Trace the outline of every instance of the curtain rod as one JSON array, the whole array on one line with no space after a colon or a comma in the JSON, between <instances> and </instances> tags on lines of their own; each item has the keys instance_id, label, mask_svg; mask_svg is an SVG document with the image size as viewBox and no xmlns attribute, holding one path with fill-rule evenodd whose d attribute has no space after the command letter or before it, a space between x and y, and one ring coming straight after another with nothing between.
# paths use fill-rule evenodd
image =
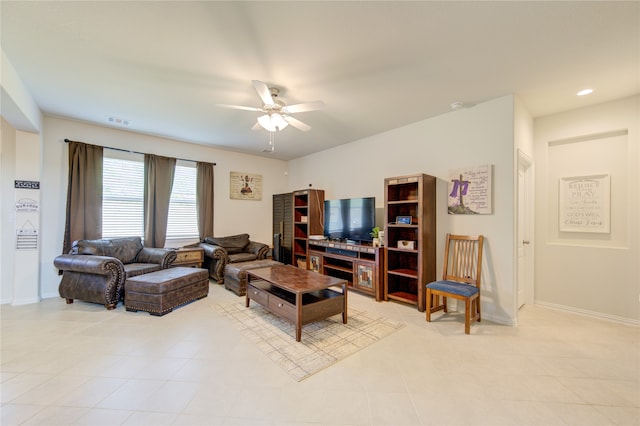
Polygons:
<instances>
[{"instance_id":1,"label":"curtain rod","mask_svg":"<svg viewBox=\"0 0 640 426\"><path fill-rule=\"evenodd\" d=\"M104 148L125 152L137 154L145 155L145 153L136 151L123 149L119 148L116 148L104 146L102 147ZM180 158L176 158L177 160L193 162L197 162L196 160L184 159ZM65 137L64 142L66 143L73 142L73 141ZM214 166L218 164L214 163L216 162L212 163Z\"/></svg>"}]
</instances>

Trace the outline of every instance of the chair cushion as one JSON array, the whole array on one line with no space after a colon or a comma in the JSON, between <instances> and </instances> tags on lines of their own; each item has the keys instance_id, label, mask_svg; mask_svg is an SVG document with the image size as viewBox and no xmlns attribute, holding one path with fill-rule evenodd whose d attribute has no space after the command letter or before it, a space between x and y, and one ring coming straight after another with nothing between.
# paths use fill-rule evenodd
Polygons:
<instances>
[{"instance_id":1,"label":"chair cushion","mask_svg":"<svg viewBox=\"0 0 640 426\"><path fill-rule=\"evenodd\" d=\"M128 278L145 274L161 270L161 265L157 264L147 263L131 263L129 264L125 264L124 267L126 275L126 278Z\"/></svg>"},{"instance_id":2,"label":"chair cushion","mask_svg":"<svg viewBox=\"0 0 640 426\"><path fill-rule=\"evenodd\" d=\"M249 244L249 234L241 234L237 235L224 237L206 237L203 242L215 245L225 248L228 254L233 254L242 252L245 247Z\"/></svg>"},{"instance_id":3,"label":"chair cushion","mask_svg":"<svg viewBox=\"0 0 640 426\"><path fill-rule=\"evenodd\" d=\"M470 297L478 293L478 288L474 286L462 283L452 281L442 280L443 281L438 281L427 284L427 288L434 290L446 292L466 297Z\"/></svg>"},{"instance_id":4,"label":"chair cushion","mask_svg":"<svg viewBox=\"0 0 640 426\"><path fill-rule=\"evenodd\" d=\"M244 252L240 253L232 254L228 255L229 263L234 263L252 261L257 259L257 255L253 253L249 253Z\"/></svg>"}]
</instances>

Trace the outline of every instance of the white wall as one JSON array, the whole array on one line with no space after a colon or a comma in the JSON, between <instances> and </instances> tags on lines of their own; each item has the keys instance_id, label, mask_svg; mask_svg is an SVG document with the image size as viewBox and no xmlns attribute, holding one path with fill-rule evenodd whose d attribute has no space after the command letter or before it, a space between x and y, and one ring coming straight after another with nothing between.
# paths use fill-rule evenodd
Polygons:
<instances>
[{"instance_id":1,"label":"white wall","mask_svg":"<svg viewBox=\"0 0 640 426\"><path fill-rule=\"evenodd\" d=\"M61 253L65 221L66 198L68 167L68 145L63 142L65 138L97 145L168 156L176 156L183 159L216 163L214 171L215 187L214 233L219 236L241 233L249 233L252 240L272 244L272 194L288 192L287 162L243 154L151 136L144 135L52 117L44 117L44 142L42 192L42 248L41 265L42 297L58 297L57 289L60 280L52 260ZM263 176L263 196L261 201L229 200L229 175L231 171L259 174Z\"/></svg>"},{"instance_id":2,"label":"white wall","mask_svg":"<svg viewBox=\"0 0 640 426\"><path fill-rule=\"evenodd\" d=\"M535 120L536 199L536 233L535 298L537 303L627 322L640 323L640 249L640 188L639 181L640 156L639 143L640 95L616 101L541 118ZM559 203L558 190L560 178L608 173L611 183L610 206L610 233L563 232L559 230Z\"/></svg>"},{"instance_id":3,"label":"white wall","mask_svg":"<svg viewBox=\"0 0 640 426\"><path fill-rule=\"evenodd\" d=\"M325 199L376 196L376 206L381 209L384 202L384 177L423 173L438 177L437 234L437 271L441 271L445 236L449 232L463 234L485 234L486 240L483 273L482 302L483 318L515 325L514 237L514 96L506 96L476 106L470 109L456 111L302 158L290 161L290 182L302 189L312 184L314 188L325 189ZM494 164L493 215L447 215L447 185L450 169Z\"/></svg>"},{"instance_id":4,"label":"white wall","mask_svg":"<svg viewBox=\"0 0 640 426\"><path fill-rule=\"evenodd\" d=\"M14 211L15 219L15 228L11 239L17 248L19 239L21 248L15 250L13 294L12 304L25 304L37 302L40 298L39 284L39 269L33 266L39 264L42 243L41 238L42 230L40 224L40 211L28 212L24 211ZM20 131L16 131L15 168L15 179L22 181L41 182L41 140L39 134ZM14 188L12 192L14 196L13 205L15 210L15 203L24 200L29 200L41 205L42 186L40 189L32 189ZM36 243L33 247L33 232L36 232ZM20 231L20 237L15 234Z\"/></svg>"},{"instance_id":5,"label":"white wall","mask_svg":"<svg viewBox=\"0 0 640 426\"><path fill-rule=\"evenodd\" d=\"M42 116L36 103L17 73L11 62L2 50L0 54L0 108L2 115L15 129L25 131L36 133L40 132L42 125Z\"/></svg>"},{"instance_id":6,"label":"white wall","mask_svg":"<svg viewBox=\"0 0 640 426\"><path fill-rule=\"evenodd\" d=\"M13 298L15 249L15 242L13 235L15 227L14 190L13 185L15 178L15 162L16 130L3 117L0 122L0 284L0 303L10 303Z\"/></svg>"},{"instance_id":7,"label":"white wall","mask_svg":"<svg viewBox=\"0 0 640 426\"><path fill-rule=\"evenodd\" d=\"M19 253L15 250L16 220L15 204L18 193L14 188L14 180L40 180L40 158L39 151L42 116L35 102L3 50L0 55L0 110L2 114L2 121L0 127L0 187L0 303L26 303L37 301L38 289L38 271L31 266L38 263L39 250ZM30 214L34 222L38 220L38 214ZM23 278L30 280L28 287L23 285ZM34 146L39 155L32 155Z\"/></svg>"}]
</instances>

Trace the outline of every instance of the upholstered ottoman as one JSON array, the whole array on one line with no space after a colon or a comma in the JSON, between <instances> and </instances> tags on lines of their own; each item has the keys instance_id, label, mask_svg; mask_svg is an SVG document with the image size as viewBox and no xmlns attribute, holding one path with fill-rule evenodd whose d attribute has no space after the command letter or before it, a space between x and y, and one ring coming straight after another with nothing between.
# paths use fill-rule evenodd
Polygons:
<instances>
[{"instance_id":1,"label":"upholstered ottoman","mask_svg":"<svg viewBox=\"0 0 640 426\"><path fill-rule=\"evenodd\" d=\"M227 264L225 267L224 276L224 282L225 288L240 296L246 295L247 281L247 271L251 269L266 267L277 265L281 265L283 263L269 259L263 259L261 260L257 260Z\"/></svg>"},{"instance_id":2,"label":"upholstered ottoman","mask_svg":"<svg viewBox=\"0 0 640 426\"><path fill-rule=\"evenodd\" d=\"M207 297L209 289L209 278L207 269L184 267L175 267L133 277L126 279L124 286L125 290L124 303L127 311L136 311L141 310L157 316L161 316L172 311L174 307L199 299Z\"/></svg>"}]
</instances>

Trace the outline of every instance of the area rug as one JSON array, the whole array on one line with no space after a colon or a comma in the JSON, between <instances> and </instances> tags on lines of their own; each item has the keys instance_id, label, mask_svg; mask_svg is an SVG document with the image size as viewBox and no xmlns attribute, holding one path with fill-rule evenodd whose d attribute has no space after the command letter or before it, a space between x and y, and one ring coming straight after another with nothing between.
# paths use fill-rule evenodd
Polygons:
<instances>
[{"instance_id":1,"label":"area rug","mask_svg":"<svg viewBox=\"0 0 640 426\"><path fill-rule=\"evenodd\" d=\"M342 316L338 315L303 326L301 342L295 341L295 325L272 314L261 306L254 303L248 309L242 301L234 304L216 305L215 309L231 320L236 328L260 348L268 357L292 376L295 380L300 381L330 366L402 328L405 324L374 316L349 307L347 324L342 324Z\"/></svg>"}]
</instances>

